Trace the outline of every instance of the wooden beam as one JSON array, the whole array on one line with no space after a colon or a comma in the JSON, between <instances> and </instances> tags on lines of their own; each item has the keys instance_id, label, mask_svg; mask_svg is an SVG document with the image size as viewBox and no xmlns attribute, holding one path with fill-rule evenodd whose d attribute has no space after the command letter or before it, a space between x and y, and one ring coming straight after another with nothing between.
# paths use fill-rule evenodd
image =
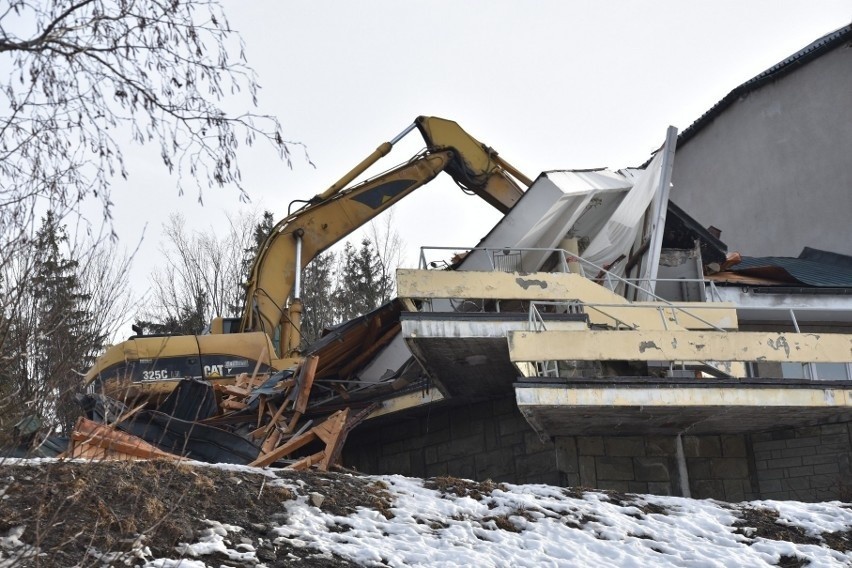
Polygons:
<instances>
[{"instance_id":1,"label":"wooden beam","mask_svg":"<svg viewBox=\"0 0 852 568\"><path fill-rule=\"evenodd\" d=\"M267 356L268 352L266 345L264 346L261 351L256 363L255 367L251 376L251 381L253 382L258 373L261 363L262 365L263 359Z\"/></svg>"},{"instance_id":2,"label":"wooden beam","mask_svg":"<svg viewBox=\"0 0 852 568\"><path fill-rule=\"evenodd\" d=\"M222 408L228 410L241 410L245 409L248 405L242 402L236 400L230 399L232 400L223 400L221 404Z\"/></svg>"},{"instance_id":3,"label":"wooden beam","mask_svg":"<svg viewBox=\"0 0 852 568\"><path fill-rule=\"evenodd\" d=\"M307 357L300 373L299 388L299 393L294 407L297 412L304 414L307 406L308 400L314 379L319 360L319 356L314 355Z\"/></svg>"},{"instance_id":4,"label":"wooden beam","mask_svg":"<svg viewBox=\"0 0 852 568\"><path fill-rule=\"evenodd\" d=\"M268 453L275 448L280 440L281 436L280 432L276 429L273 429L268 435L266 439L263 443L261 449L263 453Z\"/></svg>"},{"instance_id":5,"label":"wooden beam","mask_svg":"<svg viewBox=\"0 0 852 568\"><path fill-rule=\"evenodd\" d=\"M119 424L128 420L131 418L147 406L147 401L142 403L129 411L124 413L120 415L116 421L110 425L114 427Z\"/></svg>"},{"instance_id":6,"label":"wooden beam","mask_svg":"<svg viewBox=\"0 0 852 568\"><path fill-rule=\"evenodd\" d=\"M316 434L312 430L290 440L286 443L268 453L262 455L248 465L255 467L264 467L289 454L301 447L309 443L317 438Z\"/></svg>"},{"instance_id":7,"label":"wooden beam","mask_svg":"<svg viewBox=\"0 0 852 568\"><path fill-rule=\"evenodd\" d=\"M259 398L258 411L258 415L257 419L256 428L260 428L261 427L266 405L266 395L260 395Z\"/></svg>"},{"instance_id":8,"label":"wooden beam","mask_svg":"<svg viewBox=\"0 0 852 568\"><path fill-rule=\"evenodd\" d=\"M164 459L173 460L182 458L177 455L163 451L142 439L122 431L116 430L106 425L97 423L82 416L77 422L71 436L72 442L72 447L69 453L74 458L74 447L78 445L99 447L109 451L115 452L139 459Z\"/></svg>"},{"instance_id":9,"label":"wooden beam","mask_svg":"<svg viewBox=\"0 0 852 568\"><path fill-rule=\"evenodd\" d=\"M325 451L321 451L319 452L305 457L284 468L290 470L298 470L296 471L306 470L313 465L321 462L325 456Z\"/></svg>"},{"instance_id":10,"label":"wooden beam","mask_svg":"<svg viewBox=\"0 0 852 568\"><path fill-rule=\"evenodd\" d=\"M391 328L354 358L348 363L341 368L338 372L339 378L347 378L356 370L371 360L376 353L387 345L399 332L401 328L401 324L397 321Z\"/></svg>"},{"instance_id":11,"label":"wooden beam","mask_svg":"<svg viewBox=\"0 0 852 568\"><path fill-rule=\"evenodd\" d=\"M250 387L240 387L233 385L219 385L219 390L225 394L242 398L247 396L250 391Z\"/></svg>"},{"instance_id":12,"label":"wooden beam","mask_svg":"<svg viewBox=\"0 0 852 568\"><path fill-rule=\"evenodd\" d=\"M271 418L270 422L265 426L260 429L265 433L268 433L278 426L278 423L282 416L285 410L287 405L287 401L285 399L275 412ZM289 432L291 429L285 424L280 426ZM269 404L274 408L274 404L270 403Z\"/></svg>"},{"instance_id":13,"label":"wooden beam","mask_svg":"<svg viewBox=\"0 0 852 568\"><path fill-rule=\"evenodd\" d=\"M374 402L356 414L347 418L343 427L337 438L336 443L332 449L327 448L328 456L326 462L326 470L339 462L343 447L350 431L369 416L375 409L381 406L379 402Z\"/></svg>"},{"instance_id":14,"label":"wooden beam","mask_svg":"<svg viewBox=\"0 0 852 568\"><path fill-rule=\"evenodd\" d=\"M339 453L337 449L342 439L349 414L349 408L335 412L321 424L300 435L296 436L273 450L258 457L250 466L264 467L286 456L318 438L326 444L323 461L319 465L321 470L326 471L329 467L331 458Z\"/></svg>"},{"instance_id":15,"label":"wooden beam","mask_svg":"<svg viewBox=\"0 0 852 568\"><path fill-rule=\"evenodd\" d=\"M337 449L344 437L346 436L342 436L351 409L347 408L334 414L327 420L314 429L318 437L326 443L325 454L324 458L319 464L319 469L323 471L328 471L332 457L338 455Z\"/></svg>"}]
</instances>

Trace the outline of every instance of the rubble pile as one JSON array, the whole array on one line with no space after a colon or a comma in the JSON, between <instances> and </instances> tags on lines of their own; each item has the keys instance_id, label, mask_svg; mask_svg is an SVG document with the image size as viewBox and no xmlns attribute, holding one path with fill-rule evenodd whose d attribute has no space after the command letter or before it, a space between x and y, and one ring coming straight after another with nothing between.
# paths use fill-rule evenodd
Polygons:
<instances>
[{"instance_id":1,"label":"rubble pile","mask_svg":"<svg viewBox=\"0 0 852 568\"><path fill-rule=\"evenodd\" d=\"M181 381L160 405L146 399L133 406L102 394L90 393L77 397L86 413L77 422L64 457L91 459L191 459L211 463L229 463L262 467L272 465L298 470L312 468L326 471L339 463L341 450L349 431L369 413L370 406L354 413L347 407L323 414L306 415L318 362L318 356L309 356L295 369L272 374L242 373L231 383L216 383L190 378Z\"/></svg>"}]
</instances>

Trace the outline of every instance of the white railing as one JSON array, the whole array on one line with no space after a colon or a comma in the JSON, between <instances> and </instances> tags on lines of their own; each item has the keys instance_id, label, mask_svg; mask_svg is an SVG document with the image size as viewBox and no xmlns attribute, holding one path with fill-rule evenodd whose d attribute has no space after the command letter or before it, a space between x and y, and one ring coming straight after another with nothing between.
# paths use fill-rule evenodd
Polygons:
<instances>
[{"instance_id":1,"label":"white railing","mask_svg":"<svg viewBox=\"0 0 852 568\"><path fill-rule=\"evenodd\" d=\"M463 248L453 247L421 247L420 258L420 269L448 268L450 265L446 261L430 262L426 260L426 251L444 250L462 254L458 251L467 251L463 254L469 254L475 251L483 251L490 262L491 270L498 271L498 265L494 261L494 253L499 252L504 256L516 253L521 254L527 252L547 253L558 255L557 272L569 272L569 263L578 262L581 270L580 275L585 276L585 266L593 268L610 290L614 291L612 284L613 280L646 295L651 299L664 304L674 312L682 312L688 315L718 331L726 331L721 328L684 308L676 305L670 301L644 288L635 282L648 283L648 279L627 279L577 255L558 248L546 248L524 247L511 248L505 247L496 248L486 247ZM654 282L704 282L704 279L655 279Z\"/></svg>"},{"instance_id":2,"label":"white railing","mask_svg":"<svg viewBox=\"0 0 852 568\"><path fill-rule=\"evenodd\" d=\"M420 247L420 269L450 268L447 261L427 261L427 251L452 251L458 255L482 251L491 271L521 272L524 253L543 253L556 256L555 272L571 272L570 263L580 268L578 274L586 277L587 269L597 275L593 279L613 291L620 285L640 293L662 305L657 306L664 328L668 329L668 318L666 312L670 310L676 324L678 312L687 315L717 331L725 330L694 313L690 309L677 305L648 289L660 282L674 282L682 284L697 284L701 286L704 302L701 309L730 309L729 305L723 306L713 305L724 301L715 282L701 278L675 278L635 279L625 278L580 256L558 248L542 248L528 247L506 248L477 247L471 248L449 247ZM615 322L615 328L636 329L632 325L607 312L607 308L626 308L632 304L610 304L581 302L577 301L558 301L552 302L534 301L529 304L529 330L542 331L547 328L539 306L562 306L573 305L575 310L594 310ZM785 312L789 315L789 322L798 334L800 330L795 308L779 306L751 306L735 305L736 312L761 311L767 310ZM803 363L803 375L812 379L818 379L817 365L813 363ZM546 375L558 373L556 362L539 362L539 367ZM837 308L801 308L811 312L815 310L837 313ZM847 375L852 379L852 363L847 368ZM852 310L850 308L848 321L852 321Z\"/></svg>"}]
</instances>

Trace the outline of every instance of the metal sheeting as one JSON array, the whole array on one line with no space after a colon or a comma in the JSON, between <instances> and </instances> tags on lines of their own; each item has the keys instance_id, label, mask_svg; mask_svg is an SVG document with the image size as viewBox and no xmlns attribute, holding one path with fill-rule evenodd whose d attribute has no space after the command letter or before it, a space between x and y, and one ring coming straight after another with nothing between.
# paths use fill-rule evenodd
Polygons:
<instances>
[{"instance_id":1,"label":"metal sheeting","mask_svg":"<svg viewBox=\"0 0 852 568\"><path fill-rule=\"evenodd\" d=\"M216 415L219 411L215 393L208 382L192 378L188 378L179 382L163 403L158 406L158 411L180 420L191 421L200 421Z\"/></svg>"},{"instance_id":2,"label":"metal sheeting","mask_svg":"<svg viewBox=\"0 0 852 568\"><path fill-rule=\"evenodd\" d=\"M807 249L803 253L804 257L795 258L787 257L743 257L741 262L729 269L739 275L767 278L783 283L826 288L852 288L852 267L845 266L841 263L831 262L824 256L813 255L809 258L807 254L815 249ZM841 255L833 255L845 259L852 260L848 257ZM822 260L811 260L818 257Z\"/></svg>"},{"instance_id":3,"label":"metal sheeting","mask_svg":"<svg viewBox=\"0 0 852 568\"><path fill-rule=\"evenodd\" d=\"M563 195L563 191L555 184L549 181L546 174L542 174L537 179L527 190L518 202L489 232L477 245L477 248L499 248L515 246L533 224L543 217L553 205ZM475 250L466 255L458 267L458 270L472 271L473 270L488 271L492 270L492 263L487 252L483 250Z\"/></svg>"},{"instance_id":4,"label":"metal sheeting","mask_svg":"<svg viewBox=\"0 0 852 568\"><path fill-rule=\"evenodd\" d=\"M116 428L140 438L167 452L210 463L228 463L245 465L255 460L260 450L247 440L234 433L197 422L179 419L162 412L147 410L142 410L129 419L115 423ZM119 401L100 395L78 395L78 401L83 408L87 417L99 423L112 423L127 412L127 407ZM200 385L192 385L192 390L196 390ZM212 386L207 383L206 388L212 390Z\"/></svg>"},{"instance_id":5,"label":"metal sheeting","mask_svg":"<svg viewBox=\"0 0 852 568\"><path fill-rule=\"evenodd\" d=\"M637 177L636 182L600 231L592 239L582 256L590 262L603 267L611 264L622 255L627 255L634 243L647 209L659 189L665 152L658 152L643 174Z\"/></svg>"},{"instance_id":6,"label":"metal sheeting","mask_svg":"<svg viewBox=\"0 0 852 568\"><path fill-rule=\"evenodd\" d=\"M578 194L584 194L591 190L628 190L634 183L623 172L606 169L596 169L594 170L557 170L545 172L546 178L559 187L562 192L567 195Z\"/></svg>"},{"instance_id":7,"label":"metal sheeting","mask_svg":"<svg viewBox=\"0 0 852 568\"><path fill-rule=\"evenodd\" d=\"M524 235L514 246L520 248L558 248L560 243L569 233L573 236L586 237L599 229L617 208L632 185L622 174L609 170L598 170L594 171L566 171L548 172L535 181L535 185L550 185L564 193ZM522 267L524 272L535 272L541 268L549 255L547 252L530 251L523 254Z\"/></svg>"},{"instance_id":8,"label":"metal sheeting","mask_svg":"<svg viewBox=\"0 0 852 568\"><path fill-rule=\"evenodd\" d=\"M573 237L589 244L584 249L581 245L580 256L598 266L606 266L628 255L635 242L648 208L664 182L664 152L659 152L645 170L571 170L547 172L538 178L533 186L544 185L555 187L563 194L514 246L518 248L559 248L563 238ZM548 252L530 251L523 254L522 269L527 272L539 271L549 256Z\"/></svg>"}]
</instances>

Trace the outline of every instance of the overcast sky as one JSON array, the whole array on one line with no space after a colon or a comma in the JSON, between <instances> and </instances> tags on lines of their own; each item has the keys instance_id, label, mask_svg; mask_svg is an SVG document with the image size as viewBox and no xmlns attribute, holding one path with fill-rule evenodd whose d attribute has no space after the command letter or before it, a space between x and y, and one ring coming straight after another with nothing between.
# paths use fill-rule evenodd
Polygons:
<instances>
[{"instance_id":1,"label":"overcast sky","mask_svg":"<svg viewBox=\"0 0 852 568\"><path fill-rule=\"evenodd\" d=\"M273 151L260 145L242 154L243 176L253 204L241 205L236 190L207 191L201 207L193 194L177 197L174 182L165 175L154 150L130 150L130 181L114 188L116 228L122 241L132 248L143 237L133 273L138 292L144 292L151 269L158 264L160 224L173 212L182 212L192 229L227 225L226 214L253 208L268 209L283 218L290 200L309 198L329 186L382 142L390 139L421 114L450 118L532 178L546 170L640 165L662 143L668 124L683 130L732 89L821 36L852 21L852 5L848 0L804 1L527 1L312 1L292 2L225 0L229 23L244 34L247 56L261 79L260 110L280 117L286 138L304 143L316 168L309 166L296 149L292 170L275 160ZM414 262L420 245L473 246L500 216L480 199L462 194L446 175L402 201L395 211L396 226L406 243L409 262ZM408 159L424 145L416 130L374 170L380 171Z\"/></svg>"}]
</instances>

